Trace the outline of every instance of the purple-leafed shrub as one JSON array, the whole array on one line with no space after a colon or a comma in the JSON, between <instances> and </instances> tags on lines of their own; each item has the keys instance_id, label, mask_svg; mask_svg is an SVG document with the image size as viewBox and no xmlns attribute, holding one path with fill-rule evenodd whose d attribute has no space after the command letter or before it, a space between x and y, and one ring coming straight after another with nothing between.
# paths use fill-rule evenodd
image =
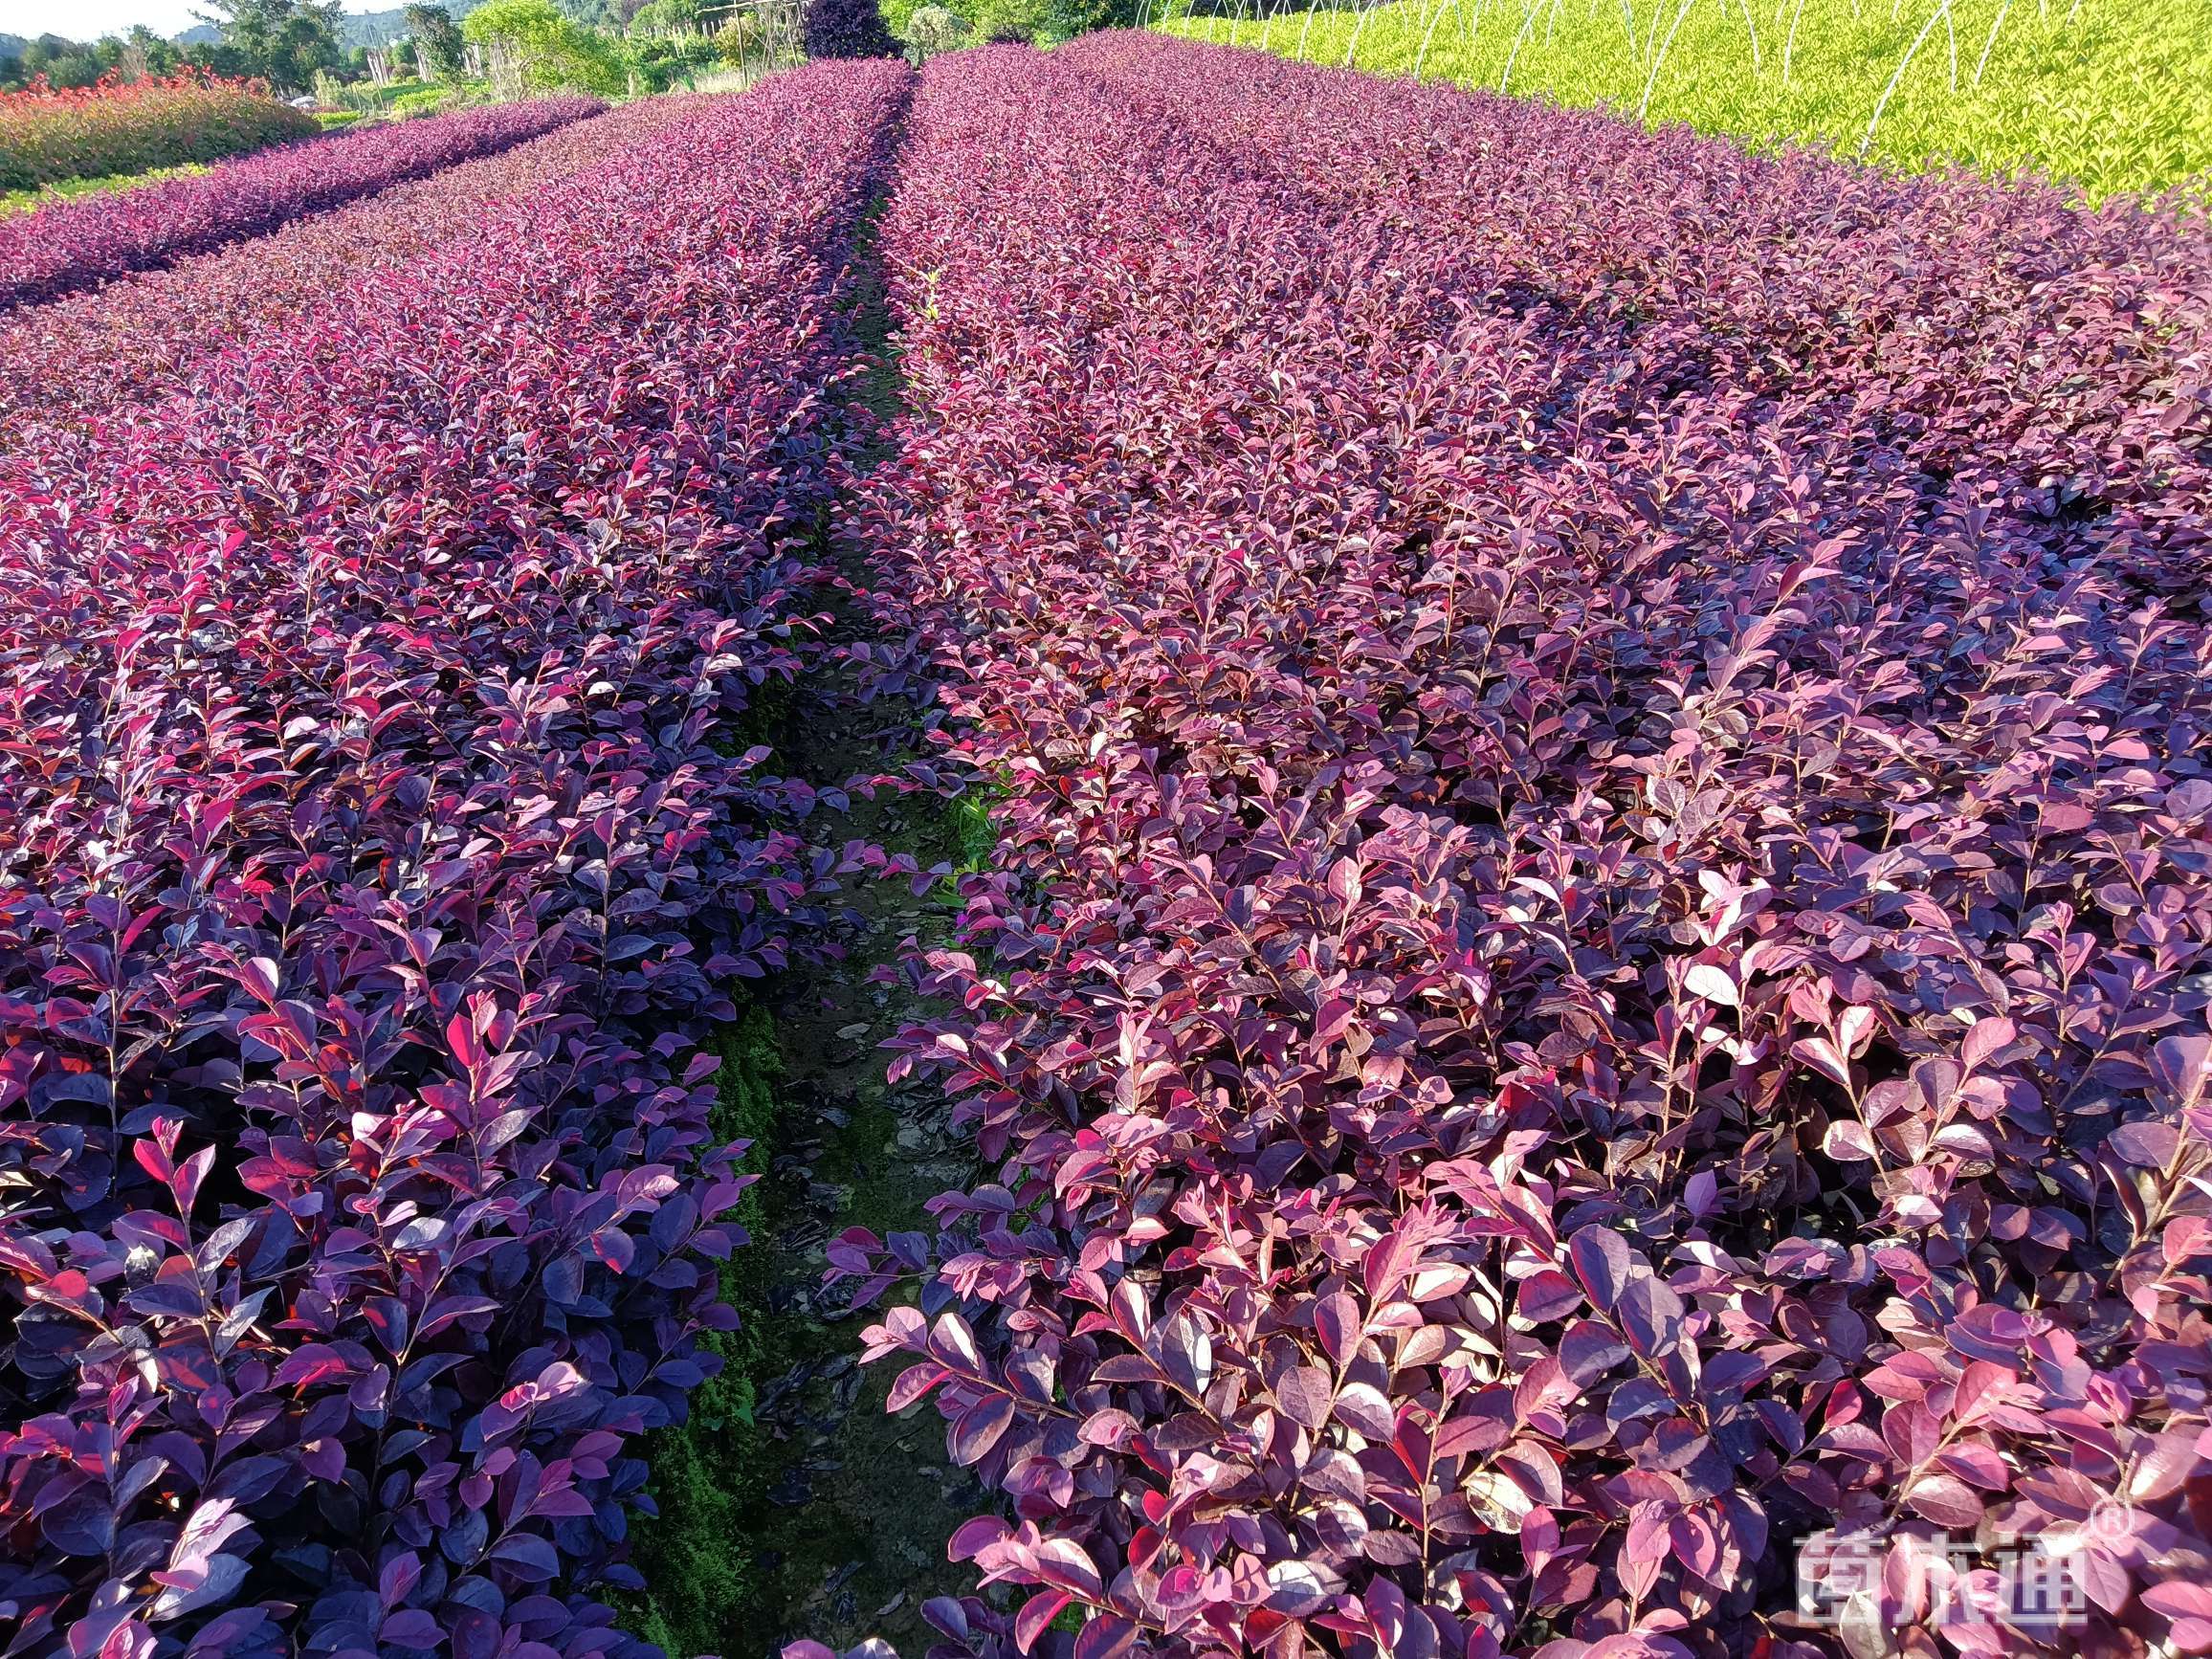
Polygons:
<instances>
[{"instance_id":1,"label":"purple-leafed shrub","mask_svg":"<svg viewBox=\"0 0 2212 1659\"><path fill-rule=\"evenodd\" d=\"M911 72L889 63L795 71L496 210L495 221L202 365L192 393L121 409L87 435L41 435L0 457L0 1589L14 1650L122 1658L301 1652L575 1659L637 1651L591 1592L625 1582L624 1531L646 1481L634 1436L674 1420L714 1361L697 1338L728 1323L714 1265L741 1241L727 1215L743 1181L709 1132L712 1023L730 1014L729 986L807 950L837 872L882 855L811 848L800 831L816 791L767 773L742 734L754 687L803 672L827 580L784 537L821 507L835 449L825 402L849 363L840 272Z\"/></svg>"},{"instance_id":2,"label":"purple-leafed shrub","mask_svg":"<svg viewBox=\"0 0 2212 1659\"><path fill-rule=\"evenodd\" d=\"M265 232L296 217L334 207L476 156L493 153L604 109L594 99L564 97L480 109L321 137L223 163L205 174L172 179L130 190L85 196L0 221L0 312L70 294L115 277Z\"/></svg>"},{"instance_id":3,"label":"purple-leafed shrub","mask_svg":"<svg viewBox=\"0 0 2212 1659\"><path fill-rule=\"evenodd\" d=\"M84 421L94 414L188 387L201 361L259 332L285 325L371 271L393 269L448 239L474 233L487 225L486 210L560 177L600 165L665 123L690 116L690 99L664 97L636 101L484 158L459 164L334 210L288 223L269 234L0 318L0 446L11 441L19 428Z\"/></svg>"},{"instance_id":4,"label":"purple-leafed shrub","mask_svg":"<svg viewBox=\"0 0 2212 1659\"><path fill-rule=\"evenodd\" d=\"M918 1274L921 1294L867 1332L871 1358L901 1357L892 1405L934 1401L953 1457L1004 1493L951 1547L1018 1595L1009 1616L937 1604L941 1652L1591 1659L2052 1652L2121 1659L2212 1647L2207 1268L2212 1268L2212 239L2201 227L1958 179L1899 181L1806 155L1761 159L1676 131L1128 35L948 56L924 71L883 236L914 412L852 532L879 544L881 614L941 675L953 760L1003 788L995 865L964 882L963 943L911 966L954 1013L903 1033L896 1063L950 1088L996 1179L936 1201L936 1235L842 1239L830 1266L864 1300ZM1998 1599L2036 1543L2063 1620Z\"/></svg>"}]
</instances>

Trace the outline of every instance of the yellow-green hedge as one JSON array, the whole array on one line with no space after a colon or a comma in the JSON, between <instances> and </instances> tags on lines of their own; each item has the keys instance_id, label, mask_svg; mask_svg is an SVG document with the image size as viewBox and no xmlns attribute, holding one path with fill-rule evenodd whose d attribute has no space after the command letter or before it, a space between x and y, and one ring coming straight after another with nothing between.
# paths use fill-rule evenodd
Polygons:
<instances>
[{"instance_id":1,"label":"yellow-green hedge","mask_svg":"<svg viewBox=\"0 0 2212 1659\"><path fill-rule=\"evenodd\" d=\"M2200 0L1405 0L1368 10L1274 11L1262 0L1247 0L1244 16L1174 18L1167 27L1187 33L1341 64L1355 42L1360 68L1434 77L1581 105L1597 104L1761 144L1809 141L1914 170L1958 162L2001 173L2025 167L2076 183L2090 198L2201 185L2212 165L2212 33Z\"/></svg>"}]
</instances>

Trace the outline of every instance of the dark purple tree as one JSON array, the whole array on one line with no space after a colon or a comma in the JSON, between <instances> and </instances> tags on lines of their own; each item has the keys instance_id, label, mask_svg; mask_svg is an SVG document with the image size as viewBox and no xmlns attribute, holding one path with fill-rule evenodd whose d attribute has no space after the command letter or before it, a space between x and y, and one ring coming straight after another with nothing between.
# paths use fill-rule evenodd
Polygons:
<instances>
[{"instance_id":1,"label":"dark purple tree","mask_svg":"<svg viewBox=\"0 0 2212 1659\"><path fill-rule=\"evenodd\" d=\"M900 55L900 46L883 19L876 0L808 0L804 26L805 47L809 58L858 58Z\"/></svg>"}]
</instances>

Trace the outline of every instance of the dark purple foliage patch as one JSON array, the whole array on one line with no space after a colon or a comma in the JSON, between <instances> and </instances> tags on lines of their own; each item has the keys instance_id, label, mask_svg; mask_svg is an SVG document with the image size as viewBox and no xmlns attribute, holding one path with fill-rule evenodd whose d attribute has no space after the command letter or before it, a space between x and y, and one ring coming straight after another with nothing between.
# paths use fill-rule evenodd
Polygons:
<instances>
[{"instance_id":1,"label":"dark purple foliage patch","mask_svg":"<svg viewBox=\"0 0 2212 1659\"><path fill-rule=\"evenodd\" d=\"M883 19L877 0L808 0L804 16L804 44L810 58L852 58L896 56L902 51Z\"/></svg>"},{"instance_id":2,"label":"dark purple foliage patch","mask_svg":"<svg viewBox=\"0 0 2212 1659\"><path fill-rule=\"evenodd\" d=\"M770 774L741 734L757 687L805 671L826 581L785 534L824 500L834 446L825 402L850 358L837 305L845 253L910 74L884 64L797 71L515 202L376 283L210 362L193 395L122 408L86 438L27 441L0 464L0 1590L14 1651L129 1658L299 1652L574 1659L636 1650L591 1590L627 1582L625 1530L647 1475L634 1448L717 1363L697 1338L731 1319L715 1290L742 1178L708 1130L715 1058L701 1048L737 982L809 950L837 874L882 855L811 847L802 832L816 791Z\"/></svg>"},{"instance_id":3,"label":"dark purple foliage patch","mask_svg":"<svg viewBox=\"0 0 2212 1659\"><path fill-rule=\"evenodd\" d=\"M931 62L883 233L915 413L855 531L879 544L883 614L942 679L954 765L1003 789L995 867L964 882L964 943L912 966L954 1012L902 1035L897 1062L954 1092L996 1179L938 1200L936 1238L848 1236L830 1274L923 1288L868 1333L871 1356L903 1362L892 1405L935 1404L950 1453L1004 1496L951 1542L1016 1601L934 1604L944 1654L1785 1659L1825 1652L2145 1654L2212 1646L2208 1272L2212 1267L2212 244L2201 228L1959 179L1901 180L1571 113L1125 35ZM1855 1536L1872 1577L1825 1622L1799 1607L1800 1557L1825 1532ZM2060 1563L2061 1626L1998 1601L2006 1556L2035 1539Z\"/></svg>"},{"instance_id":4,"label":"dark purple foliage patch","mask_svg":"<svg viewBox=\"0 0 2212 1659\"><path fill-rule=\"evenodd\" d=\"M267 232L302 214L322 210L472 158L493 153L603 110L596 99L564 97L474 110L326 136L225 162L204 174L59 203L0 222L0 312L69 294L126 274Z\"/></svg>"}]
</instances>

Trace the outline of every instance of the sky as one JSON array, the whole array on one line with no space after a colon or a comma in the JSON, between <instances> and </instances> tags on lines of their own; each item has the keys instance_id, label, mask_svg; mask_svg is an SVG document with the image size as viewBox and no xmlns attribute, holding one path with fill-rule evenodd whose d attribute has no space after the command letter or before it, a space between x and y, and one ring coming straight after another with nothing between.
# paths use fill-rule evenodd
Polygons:
<instances>
[{"instance_id":1,"label":"sky","mask_svg":"<svg viewBox=\"0 0 2212 1659\"><path fill-rule=\"evenodd\" d=\"M0 33L31 37L48 32L77 39L92 39L105 33L120 33L141 22L167 36L193 26L196 10L210 9L206 0L0 0ZM386 9L398 0L348 0L346 11L365 11Z\"/></svg>"}]
</instances>

